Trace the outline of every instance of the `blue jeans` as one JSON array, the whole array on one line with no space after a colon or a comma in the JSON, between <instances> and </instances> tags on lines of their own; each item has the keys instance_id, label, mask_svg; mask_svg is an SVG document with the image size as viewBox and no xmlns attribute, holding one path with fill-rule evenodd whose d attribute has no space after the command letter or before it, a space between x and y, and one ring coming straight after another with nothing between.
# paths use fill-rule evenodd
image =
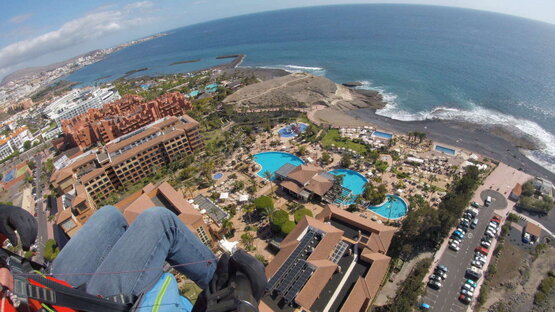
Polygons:
<instances>
[{"instance_id":1,"label":"blue jeans","mask_svg":"<svg viewBox=\"0 0 555 312\"><path fill-rule=\"evenodd\" d=\"M74 286L85 284L88 293L96 295L108 296L120 294L139 295L152 287L161 276L165 262L176 265L175 269L184 274L202 288L206 288L214 273L217 261L213 253L168 209L159 207L151 208L145 211L129 226L120 211L115 206L105 206L94 214L61 251L52 264L51 273L57 278L64 280Z\"/></svg>"}]
</instances>

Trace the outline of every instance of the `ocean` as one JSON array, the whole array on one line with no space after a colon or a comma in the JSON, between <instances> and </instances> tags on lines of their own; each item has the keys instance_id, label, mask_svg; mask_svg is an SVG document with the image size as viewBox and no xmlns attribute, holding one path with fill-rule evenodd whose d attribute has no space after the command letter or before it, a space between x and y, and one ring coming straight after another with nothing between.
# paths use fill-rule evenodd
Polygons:
<instances>
[{"instance_id":1,"label":"ocean","mask_svg":"<svg viewBox=\"0 0 555 312\"><path fill-rule=\"evenodd\" d=\"M268 12L229 18L185 27L170 31L168 35L124 49L99 62L86 67L65 78L85 84L94 84L98 78L110 76L99 81L110 81L131 70L148 67L148 71L137 73L131 76L192 71L230 60L215 60L216 56L244 53L248 55L241 66L280 68L293 72L302 71L325 76L336 82L358 81L362 83L361 88L379 90L389 103L378 114L401 120L421 120L430 119L459 120L488 125L501 125L512 131L519 131L532 135L545 147L536 151L525 151L525 155L555 173L555 25L488 12L433 6L368 4L312 7ZM201 58L202 62L169 66L171 62Z\"/></svg>"}]
</instances>

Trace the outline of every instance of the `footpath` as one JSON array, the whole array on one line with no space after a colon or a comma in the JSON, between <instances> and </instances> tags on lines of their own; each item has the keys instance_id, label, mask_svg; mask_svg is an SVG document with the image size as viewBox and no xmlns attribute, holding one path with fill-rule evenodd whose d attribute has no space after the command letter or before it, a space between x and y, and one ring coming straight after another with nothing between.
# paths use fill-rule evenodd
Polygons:
<instances>
[{"instance_id":1,"label":"footpath","mask_svg":"<svg viewBox=\"0 0 555 312\"><path fill-rule=\"evenodd\" d=\"M425 258L432 257L434 253L430 252L420 254L404 264L401 269L398 273L394 275L392 281L388 281L382 288L375 300L374 305L377 306L382 306L388 303L389 300L395 297L398 287L404 282L408 275L412 270L416 263Z\"/></svg>"}]
</instances>

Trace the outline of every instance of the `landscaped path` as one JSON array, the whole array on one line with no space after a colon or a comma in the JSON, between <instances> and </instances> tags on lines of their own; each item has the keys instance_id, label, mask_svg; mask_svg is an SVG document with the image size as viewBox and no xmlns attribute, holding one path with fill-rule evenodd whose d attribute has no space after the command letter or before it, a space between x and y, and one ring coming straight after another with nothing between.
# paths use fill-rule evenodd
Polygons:
<instances>
[{"instance_id":1,"label":"landscaped path","mask_svg":"<svg viewBox=\"0 0 555 312\"><path fill-rule=\"evenodd\" d=\"M427 253L422 253L417 256L404 264L400 271L394 276L391 282L387 281L387 283L383 286L381 290L378 294L374 303L374 305L378 306L382 306L387 304L388 300L395 297L398 287L404 282L408 275L412 270L416 263L425 258L433 257L434 254L431 252L425 252Z\"/></svg>"}]
</instances>

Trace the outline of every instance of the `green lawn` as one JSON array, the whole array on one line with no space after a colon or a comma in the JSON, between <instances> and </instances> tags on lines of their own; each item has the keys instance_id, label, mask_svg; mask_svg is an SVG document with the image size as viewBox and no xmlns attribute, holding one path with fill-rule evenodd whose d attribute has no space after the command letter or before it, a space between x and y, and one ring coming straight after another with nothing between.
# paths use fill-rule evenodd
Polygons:
<instances>
[{"instance_id":1,"label":"green lawn","mask_svg":"<svg viewBox=\"0 0 555 312\"><path fill-rule=\"evenodd\" d=\"M331 147L332 143L337 147L342 147L346 148L351 149L359 153L363 153L367 151L366 147L362 144L356 143L346 138L342 138L340 135L339 130L331 129L325 135L321 140L321 144L325 147Z\"/></svg>"}]
</instances>

